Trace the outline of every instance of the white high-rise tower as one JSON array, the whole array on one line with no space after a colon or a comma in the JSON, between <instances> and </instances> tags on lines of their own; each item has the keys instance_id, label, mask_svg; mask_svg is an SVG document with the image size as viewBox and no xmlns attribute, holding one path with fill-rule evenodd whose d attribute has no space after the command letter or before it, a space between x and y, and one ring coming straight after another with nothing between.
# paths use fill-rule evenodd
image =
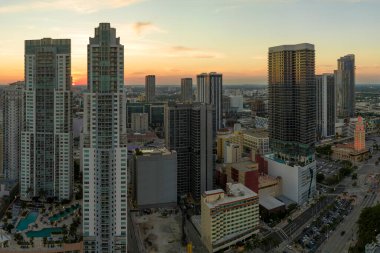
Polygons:
<instances>
[{"instance_id":1,"label":"white high-rise tower","mask_svg":"<svg viewBox=\"0 0 380 253\"><path fill-rule=\"evenodd\" d=\"M55 198L59 200L70 199L72 195L73 181L72 134L71 95L71 41L67 39L55 39L46 38L39 40L25 40L25 79L23 109L23 127L21 133L20 193L21 200L29 200L35 196L50 198Z\"/></svg>"},{"instance_id":2,"label":"white high-rise tower","mask_svg":"<svg viewBox=\"0 0 380 253\"><path fill-rule=\"evenodd\" d=\"M116 29L110 27L110 23L101 23L95 30L95 36L91 38L88 47L88 92L84 98L84 117L82 158L83 174L83 225L84 251L90 253L103 253L126 252L127 234L127 157L126 124L126 108L124 86L124 47L120 43L120 38L116 38Z\"/></svg>"}]
</instances>

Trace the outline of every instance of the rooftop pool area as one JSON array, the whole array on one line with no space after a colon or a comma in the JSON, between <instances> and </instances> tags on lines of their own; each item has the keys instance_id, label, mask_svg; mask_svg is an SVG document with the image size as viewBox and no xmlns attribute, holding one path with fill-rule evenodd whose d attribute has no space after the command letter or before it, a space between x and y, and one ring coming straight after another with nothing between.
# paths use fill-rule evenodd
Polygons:
<instances>
[{"instance_id":1,"label":"rooftop pool area","mask_svg":"<svg viewBox=\"0 0 380 253\"><path fill-rule=\"evenodd\" d=\"M62 232L62 228L60 227L56 228L45 228L41 230L35 231L30 231L26 232L26 236L29 238L42 237L51 237L52 233L57 233Z\"/></svg>"},{"instance_id":2,"label":"rooftop pool area","mask_svg":"<svg viewBox=\"0 0 380 253\"><path fill-rule=\"evenodd\" d=\"M29 224L31 224L35 222L39 214L39 213L35 211L30 211L26 217L21 219L18 223L16 227L16 231L22 231L28 229Z\"/></svg>"}]
</instances>

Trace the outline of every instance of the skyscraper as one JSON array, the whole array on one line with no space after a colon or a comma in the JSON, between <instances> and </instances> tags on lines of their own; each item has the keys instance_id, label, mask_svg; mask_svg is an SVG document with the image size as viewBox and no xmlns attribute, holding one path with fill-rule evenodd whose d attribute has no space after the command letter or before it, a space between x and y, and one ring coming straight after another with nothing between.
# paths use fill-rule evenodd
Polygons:
<instances>
[{"instance_id":1,"label":"skyscraper","mask_svg":"<svg viewBox=\"0 0 380 253\"><path fill-rule=\"evenodd\" d=\"M22 90L24 86L24 82L16 82L3 89L2 97L3 105L3 141L4 139L3 148L3 168L5 179L19 181L20 163L20 153L21 135L20 135L22 128L23 94Z\"/></svg>"},{"instance_id":2,"label":"skyscraper","mask_svg":"<svg viewBox=\"0 0 380 253\"><path fill-rule=\"evenodd\" d=\"M215 131L219 130L223 125L223 98L222 100L223 92L223 85L222 74L212 72L208 74L207 73L203 73L197 76L197 102L199 102L213 105L215 109L215 122L214 127L215 125Z\"/></svg>"},{"instance_id":3,"label":"skyscraper","mask_svg":"<svg viewBox=\"0 0 380 253\"><path fill-rule=\"evenodd\" d=\"M212 189L213 185L214 162L213 149L215 138L213 114L213 106L202 103L197 103L193 104L172 104L165 108L165 122L166 142L169 149L177 151L177 192L179 196L186 194L191 193L195 199L199 199L203 191Z\"/></svg>"},{"instance_id":4,"label":"skyscraper","mask_svg":"<svg viewBox=\"0 0 380 253\"><path fill-rule=\"evenodd\" d=\"M308 44L299 44L297 45L287 45L270 48L268 64L269 70L269 87L268 91L269 113L269 130L270 146L273 152L279 157L283 159L305 162L314 160L315 136L316 114L315 89L315 56L314 45Z\"/></svg>"},{"instance_id":5,"label":"skyscraper","mask_svg":"<svg viewBox=\"0 0 380 253\"><path fill-rule=\"evenodd\" d=\"M155 99L155 92L156 80L155 75L147 75L145 78L145 101L148 102L153 102Z\"/></svg>"},{"instance_id":6,"label":"skyscraper","mask_svg":"<svg viewBox=\"0 0 380 253\"><path fill-rule=\"evenodd\" d=\"M336 111L335 96L335 80L333 74L325 74L321 75L316 75L316 95L317 129L317 138L321 139L335 136L335 115Z\"/></svg>"},{"instance_id":7,"label":"skyscraper","mask_svg":"<svg viewBox=\"0 0 380 253\"><path fill-rule=\"evenodd\" d=\"M165 109L165 141L168 149L177 151L177 195L180 196L190 193L190 179L191 157L191 120L192 104L169 104Z\"/></svg>"},{"instance_id":8,"label":"skyscraper","mask_svg":"<svg viewBox=\"0 0 380 253\"><path fill-rule=\"evenodd\" d=\"M214 110L212 105L200 104L195 103L192 108L191 119L191 159L190 182L190 187L192 195L195 199L200 199L203 192L213 189L213 181L215 165L215 161L213 153L213 149L215 141L216 134L214 130Z\"/></svg>"},{"instance_id":9,"label":"skyscraper","mask_svg":"<svg viewBox=\"0 0 380 253\"><path fill-rule=\"evenodd\" d=\"M269 48L268 69L269 85L268 92L269 108L268 112L269 116L269 135L270 147L273 154L265 156L268 162L269 174L273 176L279 176L283 178L282 191L285 196L300 204L304 203L315 194L316 184L316 165L314 160L316 127L315 70L315 56L314 45L305 43L296 45L286 45Z\"/></svg>"},{"instance_id":10,"label":"skyscraper","mask_svg":"<svg viewBox=\"0 0 380 253\"><path fill-rule=\"evenodd\" d=\"M182 78L181 81L181 101L184 102L192 102L193 95L192 84L192 78Z\"/></svg>"},{"instance_id":11,"label":"skyscraper","mask_svg":"<svg viewBox=\"0 0 380 253\"><path fill-rule=\"evenodd\" d=\"M335 72L336 92L336 113L338 118L342 118L353 117L355 116L355 56L352 54L344 56L338 59L338 68Z\"/></svg>"},{"instance_id":12,"label":"skyscraper","mask_svg":"<svg viewBox=\"0 0 380 253\"><path fill-rule=\"evenodd\" d=\"M25 79L23 113L24 123L21 133L21 160L20 183L20 195L22 200L27 200L34 196L54 197L60 200L70 199L72 195L73 181L72 138L71 91L71 43L69 39L55 39L46 38L39 40L25 40Z\"/></svg>"},{"instance_id":13,"label":"skyscraper","mask_svg":"<svg viewBox=\"0 0 380 253\"><path fill-rule=\"evenodd\" d=\"M124 89L124 47L120 43L120 38L116 38L116 29L111 27L109 23L100 23L99 27L95 28L95 34L88 45L88 92L84 97L84 115L82 160L83 172L83 226L84 248L85 252L96 253L126 252L127 228L127 157L126 124L126 101Z\"/></svg>"}]
</instances>

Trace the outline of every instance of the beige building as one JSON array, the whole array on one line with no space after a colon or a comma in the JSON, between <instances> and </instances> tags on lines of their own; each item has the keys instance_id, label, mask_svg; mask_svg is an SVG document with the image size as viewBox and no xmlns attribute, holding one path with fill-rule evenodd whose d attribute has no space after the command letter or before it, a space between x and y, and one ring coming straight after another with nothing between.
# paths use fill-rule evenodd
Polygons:
<instances>
[{"instance_id":1,"label":"beige building","mask_svg":"<svg viewBox=\"0 0 380 253\"><path fill-rule=\"evenodd\" d=\"M149 120L148 113L132 113L131 116L131 129L133 132L144 133L149 130Z\"/></svg>"},{"instance_id":2,"label":"beige building","mask_svg":"<svg viewBox=\"0 0 380 253\"><path fill-rule=\"evenodd\" d=\"M243 135L241 132L235 131L237 132L232 132L231 130L227 129L220 129L217 133L217 138L216 136L217 142L217 158L220 162L224 160L224 150L227 142L238 144L242 147L243 145ZM242 149L243 148L239 149L242 150Z\"/></svg>"},{"instance_id":3,"label":"beige building","mask_svg":"<svg viewBox=\"0 0 380 253\"><path fill-rule=\"evenodd\" d=\"M222 189L207 191L202 194L201 203L201 234L202 240L209 252L214 252L234 246L238 241L243 241L259 231L259 210L258 195L240 183L234 184L228 183L225 192Z\"/></svg>"},{"instance_id":4,"label":"beige building","mask_svg":"<svg viewBox=\"0 0 380 253\"><path fill-rule=\"evenodd\" d=\"M224 163L235 163L241 160L242 156L242 146L239 144L229 142L225 142L224 153Z\"/></svg>"},{"instance_id":5,"label":"beige building","mask_svg":"<svg viewBox=\"0 0 380 253\"><path fill-rule=\"evenodd\" d=\"M248 131L244 132L243 137L243 145L246 149L247 148L255 153L264 154L266 154L270 153L269 143L268 130L266 129L255 129Z\"/></svg>"}]
</instances>

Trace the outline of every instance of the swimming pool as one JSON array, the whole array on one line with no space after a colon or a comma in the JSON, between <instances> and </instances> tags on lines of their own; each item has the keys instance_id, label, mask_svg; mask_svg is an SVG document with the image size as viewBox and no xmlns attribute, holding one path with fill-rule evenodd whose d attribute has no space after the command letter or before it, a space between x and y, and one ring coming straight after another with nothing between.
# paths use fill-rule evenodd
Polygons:
<instances>
[{"instance_id":1,"label":"swimming pool","mask_svg":"<svg viewBox=\"0 0 380 253\"><path fill-rule=\"evenodd\" d=\"M62 230L62 228L60 227L56 228L45 228L41 230L36 231L32 231L26 232L26 236L29 238L40 237L51 237L51 234L54 232L61 232Z\"/></svg>"},{"instance_id":2,"label":"swimming pool","mask_svg":"<svg viewBox=\"0 0 380 253\"><path fill-rule=\"evenodd\" d=\"M66 210L60 213L56 214L49 218L49 221L54 222L59 220L64 217L71 215L73 212L79 208L80 208L80 205L78 204L75 205L65 209Z\"/></svg>"},{"instance_id":3,"label":"swimming pool","mask_svg":"<svg viewBox=\"0 0 380 253\"><path fill-rule=\"evenodd\" d=\"M29 224L33 223L35 222L37 218L39 213L34 211L30 211L27 216L19 221L19 222L16 228L16 231L22 231L28 228Z\"/></svg>"}]
</instances>

